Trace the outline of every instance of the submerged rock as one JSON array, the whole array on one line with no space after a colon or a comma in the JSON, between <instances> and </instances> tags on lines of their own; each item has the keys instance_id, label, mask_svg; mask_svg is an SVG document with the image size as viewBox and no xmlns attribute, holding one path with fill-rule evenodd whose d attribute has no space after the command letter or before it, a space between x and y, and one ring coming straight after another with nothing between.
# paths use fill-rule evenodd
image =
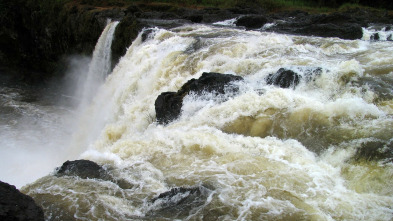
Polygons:
<instances>
[{"instance_id":1,"label":"submerged rock","mask_svg":"<svg viewBox=\"0 0 393 221\"><path fill-rule=\"evenodd\" d=\"M219 94L224 94L228 92L234 92L238 89L229 86L230 82L243 80L242 77L229 74L223 74L211 72L206 72L198 79L192 79L182 86L178 92L164 92L158 96L155 102L156 117L158 122L161 124L166 124L176 119L180 115L183 102L183 98L190 93L194 93L200 95L204 92Z\"/></svg>"},{"instance_id":2,"label":"submerged rock","mask_svg":"<svg viewBox=\"0 0 393 221\"><path fill-rule=\"evenodd\" d=\"M176 218L180 219L188 216L197 211L198 207L202 207L206 202L206 200L212 191L204 186L200 186L196 187L176 187L166 192L162 193L158 196L152 199L152 204L151 209L148 213L148 216L153 217L157 217Z\"/></svg>"},{"instance_id":3,"label":"submerged rock","mask_svg":"<svg viewBox=\"0 0 393 221\"><path fill-rule=\"evenodd\" d=\"M364 160L369 161L381 161L385 163L393 162L393 140L386 141L382 140L372 140L374 141L363 142L357 150L353 158L354 161L360 161Z\"/></svg>"},{"instance_id":4,"label":"submerged rock","mask_svg":"<svg viewBox=\"0 0 393 221\"><path fill-rule=\"evenodd\" d=\"M39 221L44 220L44 214L42 208L38 206L32 198L22 193L13 186L6 183L0 181L0 220L5 221Z\"/></svg>"}]
</instances>

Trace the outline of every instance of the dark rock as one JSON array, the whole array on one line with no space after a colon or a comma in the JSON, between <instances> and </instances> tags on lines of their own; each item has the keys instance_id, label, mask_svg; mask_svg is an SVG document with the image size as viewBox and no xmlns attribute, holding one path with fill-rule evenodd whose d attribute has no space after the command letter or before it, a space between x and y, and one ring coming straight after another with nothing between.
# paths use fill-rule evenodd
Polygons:
<instances>
[{"instance_id":1,"label":"dark rock","mask_svg":"<svg viewBox=\"0 0 393 221\"><path fill-rule=\"evenodd\" d=\"M144 29L142 33L142 42L145 42L153 32L153 29L149 28L150 29Z\"/></svg>"},{"instance_id":2,"label":"dark rock","mask_svg":"<svg viewBox=\"0 0 393 221\"><path fill-rule=\"evenodd\" d=\"M324 37L337 37L349 40L359 39L363 36L362 27L367 27L369 24L382 22L387 20L383 17L369 11L364 11L359 10L355 11L352 11L328 14L329 15L322 14L312 15L305 13L295 11L290 13L279 13L271 15L268 17L269 22L274 22L277 24L269 28L268 31L273 31L282 33ZM280 22L275 22L276 21L282 21Z\"/></svg>"},{"instance_id":3,"label":"dark rock","mask_svg":"<svg viewBox=\"0 0 393 221\"><path fill-rule=\"evenodd\" d=\"M152 210L146 214L150 217L164 217L173 219L174 218L180 219L188 216L192 213L196 211L195 208L201 207L205 204L207 197L211 194L211 190L203 186L197 187L179 187L173 188L166 192L162 193L158 196L152 199Z\"/></svg>"},{"instance_id":4,"label":"dark rock","mask_svg":"<svg viewBox=\"0 0 393 221\"><path fill-rule=\"evenodd\" d=\"M387 38L388 41L393 41L393 37L391 33Z\"/></svg>"},{"instance_id":5,"label":"dark rock","mask_svg":"<svg viewBox=\"0 0 393 221\"><path fill-rule=\"evenodd\" d=\"M0 220L5 221L39 221L44 220L44 214L42 208L38 206L30 196L23 194L13 186L6 183L0 181Z\"/></svg>"},{"instance_id":6,"label":"dark rock","mask_svg":"<svg viewBox=\"0 0 393 221\"><path fill-rule=\"evenodd\" d=\"M351 40L359 39L363 36L363 32L361 26L357 24L354 24L348 23L346 24L312 24L296 30L294 30L294 32L299 34L306 35L324 37L337 37L342 39Z\"/></svg>"},{"instance_id":7,"label":"dark rock","mask_svg":"<svg viewBox=\"0 0 393 221\"><path fill-rule=\"evenodd\" d=\"M228 88L228 84L234 81L240 81L244 79L240 76L233 75L229 74L225 74L210 72L204 72L200 78L198 79L192 79L182 86L178 93L183 94L187 94L191 92L198 93L196 94L200 94L203 92L214 92L217 94L223 94L227 92L224 90Z\"/></svg>"},{"instance_id":8,"label":"dark rock","mask_svg":"<svg viewBox=\"0 0 393 221\"><path fill-rule=\"evenodd\" d=\"M236 88L228 86L231 82L243 80L243 77L228 74L212 73L214 72L209 73L205 72L199 79L192 79L182 86L178 92L164 92L158 96L155 102L156 117L158 122L162 124L166 124L176 119L180 115L183 102L183 98L188 94L193 93L200 95L204 92L219 94L224 94L230 92L236 92Z\"/></svg>"},{"instance_id":9,"label":"dark rock","mask_svg":"<svg viewBox=\"0 0 393 221\"><path fill-rule=\"evenodd\" d=\"M294 88L299 84L301 76L291 70L283 68L281 68L274 74L270 74L266 79L266 83L268 84L277 86L283 88L290 88L290 87Z\"/></svg>"},{"instance_id":10,"label":"dark rock","mask_svg":"<svg viewBox=\"0 0 393 221\"><path fill-rule=\"evenodd\" d=\"M203 15L198 14L195 14L185 17L185 19L189 20L194 23L201 23L203 20Z\"/></svg>"},{"instance_id":11,"label":"dark rock","mask_svg":"<svg viewBox=\"0 0 393 221\"><path fill-rule=\"evenodd\" d=\"M259 15L247 15L239 18L236 22L236 26L242 26L248 29L255 29L260 28L268 22L266 21L268 21L266 17Z\"/></svg>"},{"instance_id":12,"label":"dark rock","mask_svg":"<svg viewBox=\"0 0 393 221\"><path fill-rule=\"evenodd\" d=\"M143 27L139 21L132 15L128 15L122 19L116 28L114 35L114 39L111 46L112 54L112 64L116 64L120 58L121 57L125 54L127 49L135 39L143 28Z\"/></svg>"},{"instance_id":13,"label":"dark rock","mask_svg":"<svg viewBox=\"0 0 393 221\"><path fill-rule=\"evenodd\" d=\"M66 176L74 176L79 177L83 179L96 179L113 182L123 189L131 189L134 185L123 179L117 179L112 176L110 172L111 168L106 169L96 163L92 161L86 160L76 160L74 161L66 161L61 167L57 168L55 175L59 177Z\"/></svg>"},{"instance_id":14,"label":"dark rock","mask_svg":"<svg viewBox=\"0 0 393 221\"><path fill-rule=\"evenodd\" d=\"M106 170L95 162L87 160L77 160L73 161L67 161L59 168L58 168L56 172L56 176L77 176L83 179L91 178L92 179L100 179L104 180L108 179L109 175L108 175Z\"/></svg>"},{"instance_id":15,"label":"dark rock","mask_svg":"<svg viewBox=\"0 0 393 221\"><path fill-rule=\"evenodd\" d=\"M180 115L181 111L183 96L182 96L175 92L162 92L157 98L155 102L155 108L157 121L162 124L166 124L174 120Z\"/></svg>"},{"instance_id":16,"label":"dark rock","mask_svg":"<svg viewBox=\"0 0 393 221\"><path fill-rule=\"evenodd\" d=\"M380 40L380 38L379 33L374 33L370 38L370 40L376 41Z\"/></svg>"}]
</instances>

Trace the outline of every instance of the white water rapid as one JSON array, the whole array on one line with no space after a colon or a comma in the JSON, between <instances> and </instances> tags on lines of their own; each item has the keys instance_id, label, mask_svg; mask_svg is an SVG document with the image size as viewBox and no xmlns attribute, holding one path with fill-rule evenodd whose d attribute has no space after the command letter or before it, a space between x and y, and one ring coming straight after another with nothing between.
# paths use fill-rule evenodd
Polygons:
<instances>
[{"instance_id":1,"label":"white water rapid","mask_svg":"<svg viewBox=\"0 0 393 221\"><path fill-rule=\"evenodd\" d=\"M388 41L372 42L364 40L347 41L336 38L305 37L200 25L189 25L169 30L155 29L144 42L138 37L100 88L85 114L85 119L72 146L82 152L80 158L92 160L102 165L115 181L102 179L84 179L72 176L46 176L21 189L45 208L47 220L308 220L393 220L393 166L392 162L393 114L393 43ZM216 72L243 76L245 81L239 83L240 93L223 101L207 93L202 96L188 95L184 98L181 117L166 125L159 125L155 120L154 100L163 92L176 91L191 78L199 78L203 72ZM283 67L295 71L303 76L296 88L281 88L266 84L265 77ZM179 194L171 199L153 200L160 194L175 187L199 188L200 192ZM99 130L98 137L88 146L83 140L94 130ZM308 80L310 70L320 70Z\"/></svg>"}]
</instances>

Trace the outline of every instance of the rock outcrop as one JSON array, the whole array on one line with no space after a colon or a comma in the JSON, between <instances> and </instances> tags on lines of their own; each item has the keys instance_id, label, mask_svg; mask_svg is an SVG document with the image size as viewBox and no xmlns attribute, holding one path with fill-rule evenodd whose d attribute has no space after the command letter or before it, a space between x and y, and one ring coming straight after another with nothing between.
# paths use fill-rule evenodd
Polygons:
<instances>
[{"instance_id":1,"label":"rock outcrop","mask_svg":"<svg viewBox=\"0 0 393 221\"><path fill-rule=\"evenodd\" d=\"M222 94L230 92L236 92L236 87L231 87L230 84L231 82L243 80L243 77L227 74L223 74L211 72L206 72L198 79L192 79L182 86L178 92L164 92L158 96L155 102L156 117L158 122L162 124L166 124L174 120L180 116L182 106L183 102L183 98L190 93L194 93L198 95L202 94L204 92L217 94Z\"/></svg>"},{"instance_id":2,"label":"rock outcrop","mask_svg":"<svg viewBox=\"0 0 393 221\"><path fill-rule=\"evenodd\" d=\"M290 17L284 17L280 14L276 15L277 17L271 21L276 24L266 29L268 31L273 31L283 33L303 35L311 36L326 37L336 37L344 39L352 40L361 38L363 34L362 30L362 26L367 26L367 22L350 16L345 13L335 13L327 15L324 14L312 15L302 12L292 12ZM278 20L284 21L286 22L275 22Z\"/></svg>"},{"instance_id":3,"label":"rock outcrop","mask_svg":"<svg viewBox=\"0 0 393 221\"><path fill-rule=\"evenodd\" d=\"M44 221L44 214L42 208L37 205L31 197L26 195L22 193L13 186L6 183L0 181L0 220L5 221Z\"/></svg>"}]
</instances>

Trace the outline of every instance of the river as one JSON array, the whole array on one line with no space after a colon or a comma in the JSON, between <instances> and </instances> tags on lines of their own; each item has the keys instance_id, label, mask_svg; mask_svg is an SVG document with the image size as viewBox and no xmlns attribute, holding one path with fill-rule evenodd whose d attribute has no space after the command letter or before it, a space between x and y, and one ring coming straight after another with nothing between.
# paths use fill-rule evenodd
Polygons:
<instances>
[{"instance_id":1,"label":"river","mask_svg":"<svg viewBox=\"0 0 393 221\"><path fill-rule=\"evenodd\" d=\"M47 220L69 219L88 220L348 220L391 220L393 216L393 153L393 42L383 40L371 42L369 34L360 40L295 36L259 31L248 31L224 26L186 25L168 30L158 28L152 29L146 40L142 41L141 35L136 39L105 81L96 90L88 105L72 110L73 115L66 114L61 106L51 105L48 111L43 104L32 114L23 111L17 120L12 114L23 108L23 103L19 103L2 122L1 139L7 150L1 157L16 165L20 161L30 160L32 165L48 164L52 172L42 169L37 180L26 179L22 190L43 206ZM154 100L163 92L179 90L182 85L192 78L199 78L203 72L216 72L241 76L246 80L238 82L239 92L236 96L218 97L208 93L201 95L189 94L184 98L181 116L165 126L155 122ZM62 164L55 156L61 156L61 160L88 159L103 165L108 173L123 184L97 179L84 179L73 176L54 176L53 168ZM292 70L301 76L299 86L284 88L266 84L266 78L281 68ZM29 119L27 125L36 125L26 133L41 143L44 138L48 141L47 145L35 147L34 142L21 136L26 131L17 127L20 117ZM155 200L158 195L177 187L194 188L198 190L180 193L171 198ZM5 91L2 96L15 102L18 93ZM27 102L29 107L36 107L36 102ZM75 157L65 159L66 152ZM25 147L13 149L9 145ZM35 169L29 166L24 172ZM67 145L60 145L65 138Z\"/></svg>"}]
</instances>

